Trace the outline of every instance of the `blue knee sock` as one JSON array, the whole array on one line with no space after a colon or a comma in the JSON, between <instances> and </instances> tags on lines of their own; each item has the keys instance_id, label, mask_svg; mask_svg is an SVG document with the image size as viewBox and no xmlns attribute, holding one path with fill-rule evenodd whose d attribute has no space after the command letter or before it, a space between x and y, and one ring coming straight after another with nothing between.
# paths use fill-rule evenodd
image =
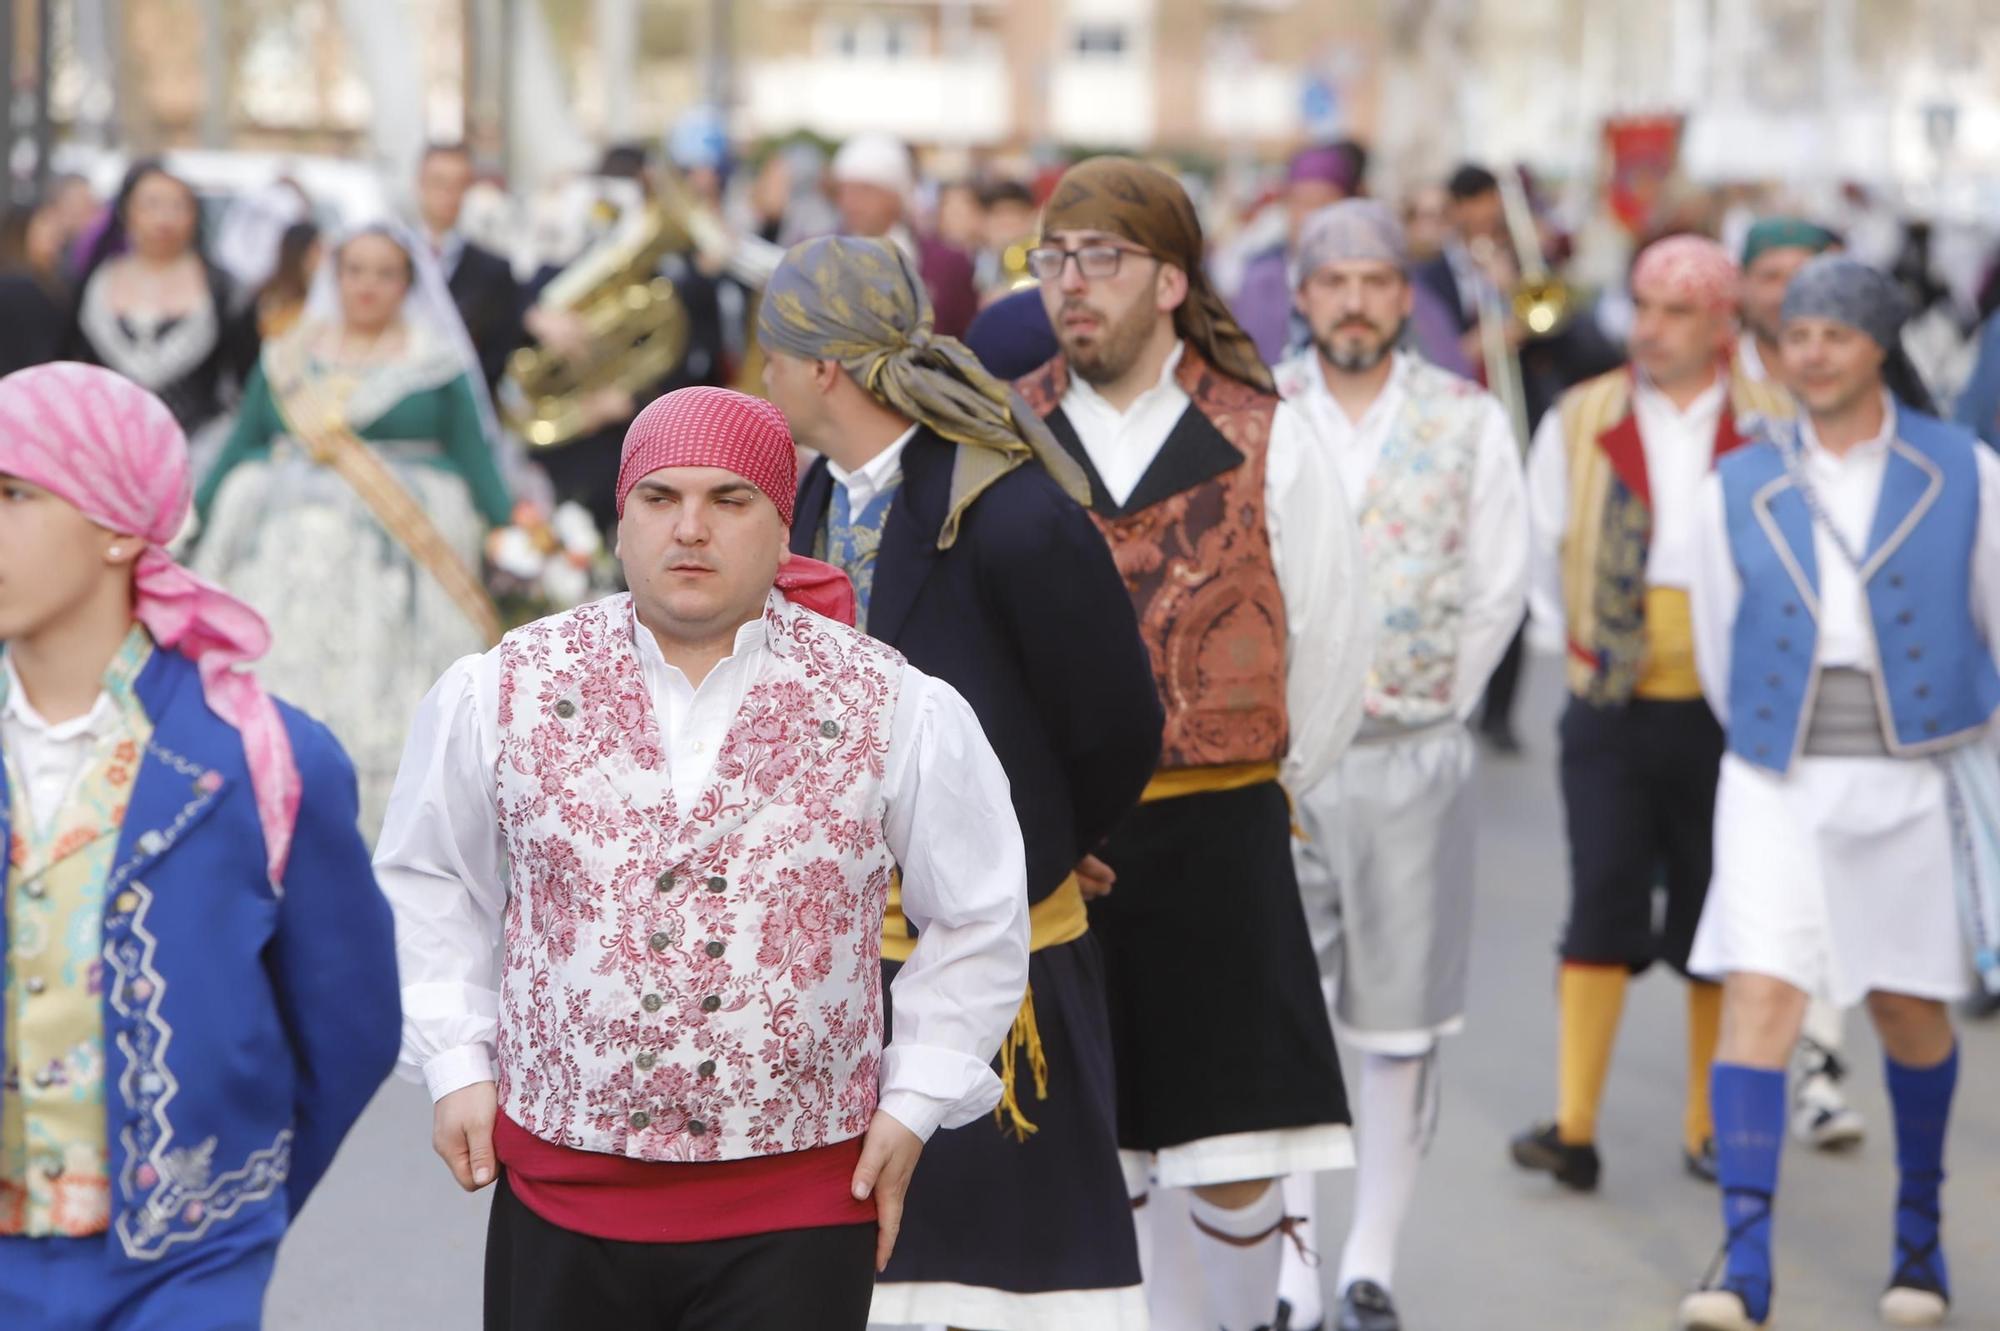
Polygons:
<instances>
[{"instance_id":1,"label":"blue knee sock","mask_svg":"<svg viewBox=\"0 0 2000 1331\"><path fill-rule=\"evenodd\" d=\"M1770 1236L1786 1110L1786 1079L1783 1071L1716 1062L1710 1076L1722 1213L1727 1239L1724 1287L1740 1294L1753 1321L1763 1322L1769 1314L1772 1279Z\"/></svg>"},{"instance_id":2,"label":"blue knee sock","mask_svg":"<svg viewBox=\"0 0 2000 1331\"><path fill-rule=\"evenodd\" d=\"M1943 1062L1928 1068L1909 1067L1885 1057L1886 1083L1893 1110L1900 1180L1897 1201L1893 1285L1931 1288L1949 1298L1946 1264L1940 1244L1940 1198L1945 1137L1960 1059L1956 1048Z\"/></svg>"}]
</instances>

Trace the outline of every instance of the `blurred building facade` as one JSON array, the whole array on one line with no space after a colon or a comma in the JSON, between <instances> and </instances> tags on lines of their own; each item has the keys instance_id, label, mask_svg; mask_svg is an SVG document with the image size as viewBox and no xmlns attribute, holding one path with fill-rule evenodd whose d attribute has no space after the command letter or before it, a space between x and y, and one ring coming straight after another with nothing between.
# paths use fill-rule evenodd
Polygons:
<instances>
[{"instance_id":1,"label":"blurred building facade","mask_svg":"<svg viewBox=\"0 0 2000 1331\"><path fill-rule=\"evenodd\" d=\"M704 100L726 107L735 136L746 141L806 129L834 139L862 129L890 130L922 146L960 149L1143 148L1217 159L1270 156L1306 139L1351 132L1375 143L1387 171L1434 176L1460 156L1525 161L1561 175L1594 174L1605 116L1664 111L1687 116L1684 164L1698 179L1868 178L1922 194L2000 178L2000 0L1130 0L40 0L14 0L16 88L37 85L35 13L52 15L50 106L63 135L145 148L203 143L405 157L422 138L466 135L492 155L530 138L575 157L587 144L657 136L681 109Z\"/></svg>"}]
</instances>

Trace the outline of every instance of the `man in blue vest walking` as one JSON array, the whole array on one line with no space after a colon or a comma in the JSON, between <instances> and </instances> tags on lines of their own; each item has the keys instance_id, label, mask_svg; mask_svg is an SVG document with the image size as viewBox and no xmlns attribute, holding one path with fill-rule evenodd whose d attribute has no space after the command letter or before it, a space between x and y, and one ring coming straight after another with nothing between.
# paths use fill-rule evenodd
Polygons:
<instances>
[{"instance_id":1,"label":"man in blue vest walking","mask_svg":"<svg viewBox=\"0 0 2000 1331\"><path fill-rule=\"evenodd\" d=\"M1707 483L1691 609L1703 690L1728 731L1716 809L1714 874L1690 968L1725 981L1723 1036L1711 1083L1726 1236L1720 1280L1684 1299L1680 1322L1689 1331L1737 1331L1766 1324L1772 1303L1770 1235L1786 1109L1784 1069L1810 995L1867 1006L1883 1044L1899 1165L1891 1275L1879 1311L1892 1326L1933 1326L1944 1319L1951 1296L1940 1237L1944 1142L1959 1058L1947 1006L1995 971L1993 943L2000 934L2000 770L1984 731L2000 700L1991 635L2000 623L2000 459L1966 432L1916 412L1884 387L1884 369L1897 355L1902 300L1889 280L1847 257L1824 255L1802 267L1784 298L1781 354L1804 415L1724 460Z\"/></svg>"}]
</instances>

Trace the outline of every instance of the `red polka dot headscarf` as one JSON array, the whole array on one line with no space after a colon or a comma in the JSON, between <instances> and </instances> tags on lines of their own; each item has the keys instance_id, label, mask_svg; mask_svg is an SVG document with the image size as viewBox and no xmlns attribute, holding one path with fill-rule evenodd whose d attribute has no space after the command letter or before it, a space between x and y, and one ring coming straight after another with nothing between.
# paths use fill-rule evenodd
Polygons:
<instances>
[{"instance_id":1,"label":"red polka dot headscarf","mask_svg":"<svg viewBox=\"0 0 2000 1331\"><path fill-rule=\"evenodd\" d=\"M1644 288L1691 298L1705 305L1735 308L1739 296L1739 268L1724 247L1705 236L1678 233L1655 242L1640 253L1631 271L1631 289L1635 294Z\"/></svg>"},{"instance_id":2,"label":"red polka dot headscarf","mask_svg":"<svg viewBox=\"0 0 2000 1331\"><path fill-rule=\"evenodd\" d=\"M616 489L617 510L622 519L628 494L642 478L663 468L715 467L744 477L770 499L787 528L793 522L798 463L793 440L781 411L766 401L726 389L700 386L681 389L657 399L636 417L625 437ZM852 627L856 618L856 599L847 573L833 566L796 554L785 557L773 584L788 600Z\"/></svg>"},{"instance_id":3,"label":"red polka dot headscarf","mask_svg":"<svg viewBox=\"0 0 2000 1331\"><path fill-rule=\"evenodd\" d=\"M660 469L680 467L712 467L729 471L750 481L771 500L788 528L792 523L797 477L795 444L782 413L767 401L727 389L701 386L679 389L652 402L633 421L625 436L616 488L616 509L622 518L628 494L642 478Z\"/></svg>"}]
</instances>

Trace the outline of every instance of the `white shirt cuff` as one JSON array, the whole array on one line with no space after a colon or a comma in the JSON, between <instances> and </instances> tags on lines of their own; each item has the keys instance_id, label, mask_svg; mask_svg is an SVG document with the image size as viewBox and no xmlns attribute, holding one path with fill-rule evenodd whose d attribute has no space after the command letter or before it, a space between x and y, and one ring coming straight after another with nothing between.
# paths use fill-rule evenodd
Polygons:
<instances>
[{"instance_id":1,"label":"white shirt cuff","mask_svg":"<svg viewBox=\"0 0 2000 1331\"><path fill-rule=\"evenodd\" d=\"M1002 1084L990 1066L960 1052L936 1046L909 1046L896 1041L884 1053L880 1107L926 1140L937 1127L954 1128L967 1125L995 1108L1001 1100ZM916 1106L916 1101L933 1107L928 1110Z\"/></svg>"},{"instance_id":2,"label":"white shirt cuff","mask_svg":"<svg viewBox=\"0 0 2000 1331\"><path fill-rule=\"evenodd\" d=\"M424 1079L434 1102L455 1091L480 1082L494 1080L493 1056L489 1047L483 1044L473 1044L442 1052L427 1060L423 1066Z\"/></svg>"},{"instance_id":3,"label":"white shirt cuff","mask_svg":"<svg viewBox=\"0 0 2000 1331\"><path fill-rule=\"evenodd\" d=\"M948 1103L914 1091L900 1090L883 1093L877 1110L891 1117L926 1143L940 1126L950 1107Z\"/></svg>"}]
</instances>

